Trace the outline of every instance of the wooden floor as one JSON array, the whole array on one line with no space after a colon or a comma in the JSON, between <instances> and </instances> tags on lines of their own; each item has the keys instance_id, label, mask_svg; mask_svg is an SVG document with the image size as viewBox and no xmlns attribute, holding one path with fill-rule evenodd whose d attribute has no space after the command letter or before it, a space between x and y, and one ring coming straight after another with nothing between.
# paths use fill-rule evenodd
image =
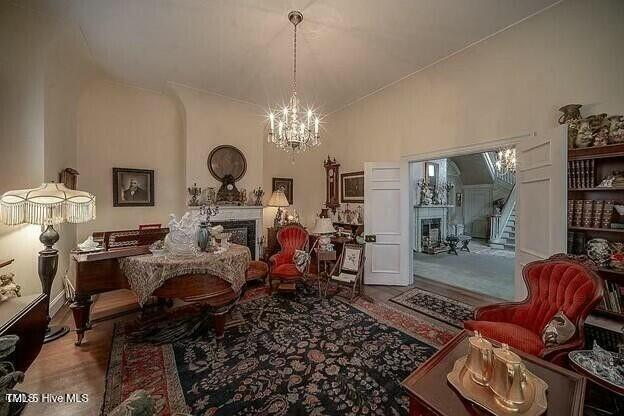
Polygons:
<instances>
[{"instance_id":1,"label":"wooden floor","mask_svg":"<svg viewBox=\"0 0 624 416\"><path fill-rule=\"evenodd\" d=\"M136 307L134 294L129 291L119 291L101 295L93 306L94 328L87 333L85 345L78 347L74 345L75 336L74 331L60 339L44 345L42 351L27 373L25 381L17 386L19 390L27 392L64 394L69 393L87 393L90 399L85 403L61 404L29 404L21 415L27 416L88 415L99 415L104 392L104 386L114 323L122 318L101 319L104 315L111 314ZM469 304L478 305L493 301L476 294L421 278L412 286L436 292ZM389 301L393 297L408 289L404 287L378 286L366 286L364 290L365 295L411 314L415 312ZM68 325L73 331L74 327L70 310L65 305L54 318L53 324Z\"/></svg>"}]
</instances>

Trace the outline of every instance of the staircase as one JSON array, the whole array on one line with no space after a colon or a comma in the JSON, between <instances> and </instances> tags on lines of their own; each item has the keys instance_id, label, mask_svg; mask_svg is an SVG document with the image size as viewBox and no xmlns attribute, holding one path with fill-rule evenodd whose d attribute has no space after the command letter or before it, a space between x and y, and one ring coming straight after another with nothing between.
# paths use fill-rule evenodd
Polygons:
<instances>
[{"instance_id":1,"label":"staircase","mask_svg":"<svg viewBox=\"0 0 624 416\"><path fill-rule=\"evenodd\" d=\"M516 208L514 207L504 228L501 238L503 247L498 247L510 250L515 250L515 241L517 221L516 218Z\"/></svg>"},{"instance_id":2,"label":"staircase","mask_svg":"<svg viewBox=\"0 0 624 416\"><path fill-rule=\"evenodd\" d=\"M515 243L517 224L516 201L516 187L514 186L500 214L491 216L490 219L490 235L489 246L498 249L502 249L515 250Z\"/></svg>"}]
</instances>

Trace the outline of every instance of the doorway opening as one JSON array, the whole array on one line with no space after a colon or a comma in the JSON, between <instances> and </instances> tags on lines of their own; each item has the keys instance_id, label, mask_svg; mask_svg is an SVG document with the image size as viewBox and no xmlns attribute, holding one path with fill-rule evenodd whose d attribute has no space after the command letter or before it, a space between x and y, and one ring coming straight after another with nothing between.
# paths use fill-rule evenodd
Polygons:
<instances>
[{"instance_id":1,"label":"doorway opening","mask_svg":"<svg viewBox=\"0 0 624 416\"><path fill-rule=\"evenodd\" d=\"M518 220L516 213L516 184L515 171L499 163L501 157L495 150L410 163L409 167L411 222L411 239L414 282L426 279L490 297L511 300L515 298L515 251Z\"/></svg>"}]
</instances>

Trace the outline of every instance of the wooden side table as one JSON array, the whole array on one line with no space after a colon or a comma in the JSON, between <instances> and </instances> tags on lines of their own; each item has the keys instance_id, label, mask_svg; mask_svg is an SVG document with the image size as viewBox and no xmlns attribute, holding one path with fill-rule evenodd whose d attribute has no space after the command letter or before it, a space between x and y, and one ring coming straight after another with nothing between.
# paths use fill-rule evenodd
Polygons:
<instances>
[{"instance_id":1,"label":"wooden side table","mask_svg":"<svg viewBox=\"0 0 624 416\"><path fill-rule=\"evenodd\" d=\"M452 370L456 360L468 353L468 338L473 335L471 331L463 330L404 380L402 385L408 392L410 399L410 416L463 416L488 415L489 413L461 397L448 382L446 376ZM547 400L548 404L547 415L582 416L586 378L573 372L512 348L522 359L528 369L548 384ZM490 340L494 346L501 345L495 341Z\"/></svg>"},{"instance_id":2,"label":"wooden side table","mask_svg":"<svg viewBox=\"0 0 624 416\"><path fill-rule=\"evenodd\" d=\"M322 296L321 285L322 280L325 280L327 285L327 280L328 274L327 270L328 268L328 264L336 261L337 256L335 250L331 251L321 250L320 248L316 248L317 266L318 273L317 273L319 296ZM323 264L323 268L321 270L321 263Z\"/></svg>"}]
</instances>

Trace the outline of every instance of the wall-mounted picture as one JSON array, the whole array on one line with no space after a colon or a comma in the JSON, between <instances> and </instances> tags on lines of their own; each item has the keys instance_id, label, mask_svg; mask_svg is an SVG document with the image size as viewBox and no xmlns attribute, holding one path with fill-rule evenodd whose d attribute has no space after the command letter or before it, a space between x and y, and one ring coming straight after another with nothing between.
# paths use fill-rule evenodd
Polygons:
<instances>
[{"instance_id":1,"label":"wall-mounted picture","mask_svg":"<svg viewBox=\"0 0 624 416\"><path fill-rule=\"evenodd\" d=\"M273 192L281 188L285 194L289 204L293 204L293 178L272 178L272 192Z\"/></svg>"},{"instance_id":2,"label":"wall-mounted picture","mask_svg":"<svg viewBox=\"0 0 624 416\"><path fill-rule=\"evenodd\" d=\"M457 207L461 207L462 205L463 194L461 193L456 193L456 200L455 204Z\"/></svg>"},{"instance_id":3,"label":"wall-mounted picture","mask_svg":"<svg viewBox=\"0 0 624 416\"><path fill-rule=\"evenodd\" d=\"M353 172L341 174L341 185L340 189L341 193L341 203L364 203L364 174L363 170L358 172Z\"/></svg>"},{"instance_id":4,"label":"wall-mounted picture","mask_svg":"<svg viewBox=\"0 0 624 416\"><path fill-rule=\"evenodd\" d=\"M119 207L142 206L155 206L154 195L154 170L119 168L113 168L113 207Z\"/></svg>"}]
</instances>

